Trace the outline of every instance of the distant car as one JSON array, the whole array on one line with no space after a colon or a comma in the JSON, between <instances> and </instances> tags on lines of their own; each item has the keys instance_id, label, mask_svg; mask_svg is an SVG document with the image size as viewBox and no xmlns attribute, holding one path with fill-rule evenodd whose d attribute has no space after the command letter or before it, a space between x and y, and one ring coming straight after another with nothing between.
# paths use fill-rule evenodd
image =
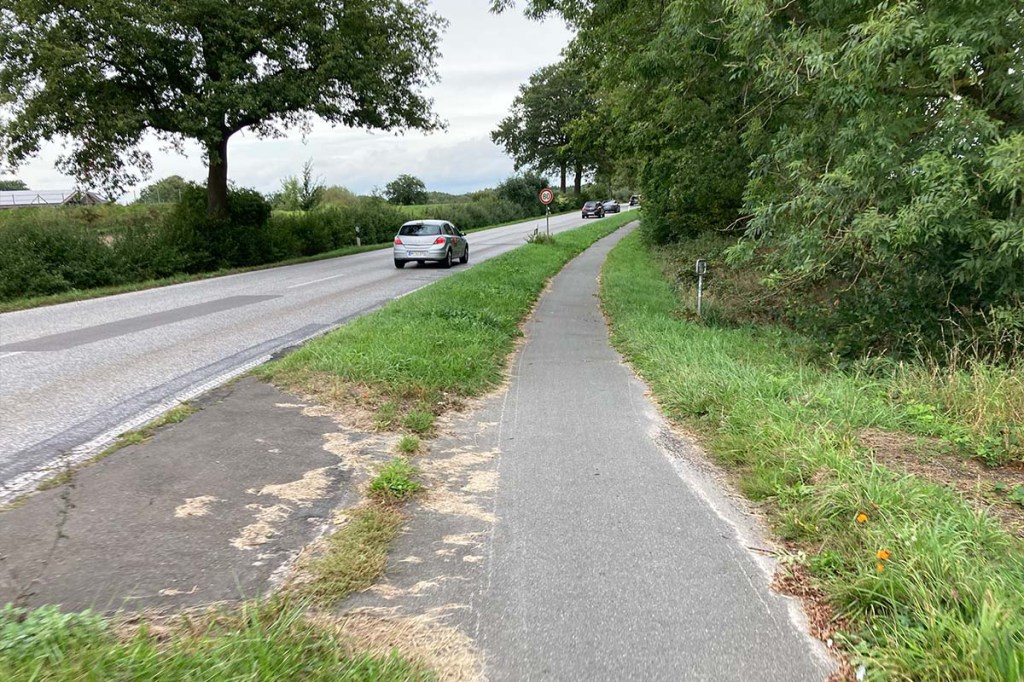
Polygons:
<instances>
[{"instance_id":1,"label":"distant car","mask_svg":"<svg viewBox=\"0 0 1024 682\"><path fill-rule=\"evenodd\" d=\"M604 206L600 202L594 201L587 201L583 206L581 212L581 216L584 220L589 217L603 218L605 214Z\"/></svg>"},{"instance_id":2,"label":"distant car","mask_svg":"<svg viewBox=\"0 0 1024 682\"><path fill-rule=\"evenodd\" d=\"M393 252L395 268L403 268L407 262L414 261L421 265L428 261L440 262L445 268L450 268L456 258L463 264L469 262L469 246L464 234L449 222L441 220L417 220L404 223L400 228L394 240Z\"/></svg>"},{"instance_id":3,"label":"distant car","mask_svg":"<svg viewBox=\"0 0 1024 682\"><path fill-rule=\"evenodd\" d=\"M620 213L620 207L619 202L613 199L608 199L610 200L605 201L602 206L604 211L607 213Z\"/></svg>"},{"instance_id":4,"label":"distant car","mask_svg":"<svg viewBox=\"0 0 1024 682\"><path fill-rule=\"evenodd\" d=\"M630 196L629 203L630 206L638 206L640 203L640 195L634 194Z\"/></svg>"}]
</instances>

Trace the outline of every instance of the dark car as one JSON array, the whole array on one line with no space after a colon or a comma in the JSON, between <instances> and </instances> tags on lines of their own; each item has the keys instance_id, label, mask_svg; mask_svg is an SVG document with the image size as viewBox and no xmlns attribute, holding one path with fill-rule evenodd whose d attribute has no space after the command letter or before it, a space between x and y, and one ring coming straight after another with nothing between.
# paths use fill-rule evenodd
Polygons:
<instances>
[{"instance_id":1,"label":"dark car","mask_svg":"<svg viewBox=\"0 0 1024 682\"><path fill-rule=\"evenodd\" d=\"M602 206L606 213L620 213L620 206L618 202L614 199L609 199L604 202Z\"/></svg>"},{"instance_id":2,"label":"dark car","mask_svg":"<svg viewBox=\"0 0 1024 682\"><path fill-rule=\"evenodd\" d=\"M605 214L603 206L599 201L587 201L583 206L581 212L581 216L584 220L589 217L603 218Z\"/></svg>"},{"instance_id":3,"label":"dark car","mask_svg":"<svg viewBox=\"0 0 1024 682\"><path fill-rule=\"evenodd\" d=\"M640 203L640 195L634 194L630 196L629 203L630 206L638 206Z\"/></svg>"}]
</instances>

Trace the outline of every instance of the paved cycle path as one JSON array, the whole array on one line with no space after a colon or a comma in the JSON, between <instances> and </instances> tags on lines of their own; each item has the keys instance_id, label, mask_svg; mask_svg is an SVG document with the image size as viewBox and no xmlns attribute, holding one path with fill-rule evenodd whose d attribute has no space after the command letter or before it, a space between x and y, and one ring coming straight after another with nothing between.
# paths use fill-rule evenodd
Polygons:
<instances>
[{"instance_id":1,"label":"paved cycle path","mask_svg":"<svg viewBox=\"0 0 1024 682\"><path fill-rule=\"evenodd\" d=\"M542 299L527 330L527 342L517 358L497 429L500 454L492 536L489 543L484 587L476 602L476 638L488 680L787 680L823 680L832 668L820 645L804 633L796 603L769 590L771 567L745 548L756 530L738 509L695 472L685 453L674 453L659 443L666 426L640 383L611 346L597 296L600 267L625 230L601 241L564 268Z\"/></svg>"}]
</instances>

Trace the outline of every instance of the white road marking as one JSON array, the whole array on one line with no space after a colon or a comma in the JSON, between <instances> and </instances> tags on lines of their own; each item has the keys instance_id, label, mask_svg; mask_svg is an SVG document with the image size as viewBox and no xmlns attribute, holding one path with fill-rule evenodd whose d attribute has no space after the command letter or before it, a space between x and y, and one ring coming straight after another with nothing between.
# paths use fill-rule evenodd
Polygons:
<instances>
[{"instance_id":1,"label":"white road marking","mask_svg":"<svg viewBox=\"0 0 1024 682\"><path fill-rule=\"evenodd\" d=\"M327 277L311 281L286 287L288 289L298 288L341 277L345 276L346 273L336 275Z\"/></svg>"},{"instance_id":2,"label":"white road marking","mask_svg":"<svg viewBox=\"0 0 1024 682\"><path fill-rule=\"evenodd\" d=\"M395 296L393 300L397 300L417 292L435 282L430 282L414 289L410 291Z\"/></svg>"},{"instance_id":3,"label":"white road marking","mask_svg":"<svg viewBox=\"0 0 1024 682\"><path fill-rule=\"evenodd\" d=\"M24 353L26 351L15 351L17 352L12 352L0 354L0 359L16 356Z\"/></svg>"}]
</instances>

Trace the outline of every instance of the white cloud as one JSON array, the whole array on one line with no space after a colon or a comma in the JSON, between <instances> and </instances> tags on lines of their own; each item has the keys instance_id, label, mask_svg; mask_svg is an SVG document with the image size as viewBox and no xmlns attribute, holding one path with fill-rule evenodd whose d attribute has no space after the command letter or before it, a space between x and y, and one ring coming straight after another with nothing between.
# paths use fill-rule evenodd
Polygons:
<instances>
[{"instance_id":1,"label":"white cloud","mask_svg":"<svg viewBox=\"0 0 1024 682\"><path fill-rule=\"evenodd\" d=\"M513 172L512 162L489 140L489 133L506 113L520 86L537 68L556 61L572 35L560 22L531 22L513 10L497 16L489 13L487 0L432 0L433 8L451 22L442 42L439 69L441 81L427 90L439 115L449 123L447 131L426 135L413 131L400 136L332 127L316 122L304 140L299 131L289 131L285 138L264 140L242 133L232 138L229 148L229 177L235 183L265 191L275 191L282 177L299 172L304 162L312 158L316 172L330 184L342 184L361 194L380 187L404 172L423 178L429 189L459 193L491 186ZM163 148L159 142L147 139L144 145L154 158L153 179L175 174L202 182L206 174L201 150L194 144L185 144L184 155ZM56 144L45 144L39 156L19 169L18 176L34 189L64 188L75 184L55 170L54 164L61 148Z\"/></svg>"}]
</instances>

